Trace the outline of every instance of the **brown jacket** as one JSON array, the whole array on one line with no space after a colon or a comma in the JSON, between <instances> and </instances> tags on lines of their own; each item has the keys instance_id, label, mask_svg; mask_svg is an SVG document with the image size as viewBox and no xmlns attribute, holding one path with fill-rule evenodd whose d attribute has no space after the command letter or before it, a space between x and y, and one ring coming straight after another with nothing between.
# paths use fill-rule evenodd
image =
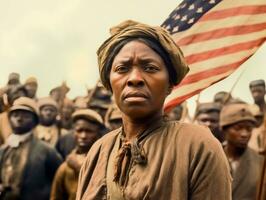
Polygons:
<instances>
[{"instance_id":1,"label":"brown jacket","mask_svg":"<svg viewBox=\"0 0 266 200\"><path fill-rule=\"evenodd\" d=\"M235 200L255 200L256 198L256 194L257 188L261 173L262 161L263 157L253 150L249 148L248 147L240 159L240 162L235 174L233 175L232 192L232 199Z\"/></svg>"},{"instance_id":2,"label":"brown jacket","mask_svg":"<svg viewBox=\"0 0 266 200\"><path fill-rule=\"evenodd\" d=\"M141 199L142 200L152 199L161 200L184 200L188 199L195 200L231 200L231 179L229 166L220 143L215 139L207 128L200 126L189 124L181 124L178 122L167 122L144 138L140 143L147 157L147 166L141 166L135 162L131 166L127 183L123 191L124 199L135 200ZM81 170L76 200L90 200L95 199L99 200L112 198L108 197L109 191L107 176L107 164L115 143L120 138L121 128L106 135L95 143L89 152Z\"/></svg>"},{"instance_id":3,"label":"brown jacket","mask_svg":"<svg viewBox=\"0 0 266 200\"><path fill-rule=\"evenodd\" d=\"M82 154L77 154L75 150L67 157L67 158L65 162L59 167L54 178L51 191L50 200L75 200L78 182L78 177L80 169L81 166L85 159L86 155Z\"/></svg>"}]
</instances>

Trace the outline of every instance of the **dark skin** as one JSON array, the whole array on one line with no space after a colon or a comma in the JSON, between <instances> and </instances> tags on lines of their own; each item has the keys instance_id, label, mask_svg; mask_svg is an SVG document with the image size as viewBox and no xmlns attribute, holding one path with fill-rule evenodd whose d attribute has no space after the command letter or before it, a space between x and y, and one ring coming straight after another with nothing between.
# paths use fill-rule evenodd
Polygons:
<instances>
[{"instance_id":1,"label":"dark skin","mask_svg":"<svg viewBox=\"0 0 266 200\"><path fill-rule=\"evenodd\" d=\"M259 106L261 111L262 111L266 110L264 97L266 92L265 89L266 88L262 85L256 85L258 86L254 86L250 88L251 93L255 103L256 104Z\"/></svg>"},{"instance_id":2,"label":"dark skin","mask_svg":"<svg viewBox=\"0 0 266 200\"><path fill-rule=\"evenodd\" d=\"M44 125L45 126L50 126L56 123L56 117L58 113L57 109L54 106L50 105L45 105L41 107L40 112L40 124Z\"/></svg>"},{"instance_id":3,"label":"dark skin","mask_svg":"<svg viewBox=\"0 0 266 200\"><path fill-rule=\"evenodd\" d=\"M121 111L122 113L123 126L126 136L125 134L127 140L131 140L137 137L137 135L145 130L153 123L161 123L163 119L163 106L166 96L170 93L172 88L169 83L169 77L168 72L163 60L158 54L145 44L136 40L128 43L123 47L113 60L110 76L110 83L116 103Z\"/></svg>"},{"instance_id":4,"label":"dark skin","mask_svg":"<svg viewBox=\"0 0 266 200\"><path fill-rule=\"evenodd\" d=\"M35 116L32 112L23 110L15 110L10 113L9 120L14 134L22 135L23 134L27 133L33 129L36 125L36 121Z\"/></svg>"},{"instance_id":5,"label":"dark skin","mask_svg":"<svg viewBox=\"0 0 266 200\"><path fill-rule=\"evenodd\" d=\"M25 89L26 89L28 94L26 95L30 98L34 98L36 94L37 90L38 87L36 83L27 83L29 84L25 84Z\"/></svg>"},{"instance_id":6,"label":"dark skin","mask_svg":"<svg viewBox=\"0 0 266 200\"><path fill-rule=\"evenodd\" d=\"M77 149L78 153L83 154L87 153L93 144L100 136L99 131L100 133L100 126L96 123L89 121L85 119L80 118L80 119L75 120L74 125L74 134L77 146Z\"/></svg>"},{"instance_id":7,"label":"dark skin","mask_svg":"<svg viewBox=\"0 0 266 200\"><path fill-rule=\"evenodd\" d=\"M227 142L227 145L225 149L225 152L230 159L236 160L240 158L241 156L245 151L247 147L249 139L250 139L252 132L252 128L253 130L254 126L253 122L245 120L246 121L241 121L236 123L232 125L230 125L224 128L223 131L225 135L225 138Z\"/></svg>"}]
</instances>

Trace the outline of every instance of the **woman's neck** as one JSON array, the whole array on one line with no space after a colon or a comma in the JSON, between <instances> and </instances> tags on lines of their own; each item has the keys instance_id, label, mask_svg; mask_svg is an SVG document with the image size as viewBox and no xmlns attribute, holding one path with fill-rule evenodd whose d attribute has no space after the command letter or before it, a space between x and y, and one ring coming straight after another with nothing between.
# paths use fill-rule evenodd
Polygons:
<instances>
[{"instance_id":1,"label":"woman's neck","mask_svg":"<svg viewBox=\"0 0 266 200\"><path fill-rule=\"evenodd\" d=\"M144 119L132 119L127 116L123 116L123 128L127 142L135 138L141 133L151 126L153 124L157 124L162 122L163 120L163 116L160 112L160 114L154 115L152 117L148 117Z\"/></svg>"}]
</instances>

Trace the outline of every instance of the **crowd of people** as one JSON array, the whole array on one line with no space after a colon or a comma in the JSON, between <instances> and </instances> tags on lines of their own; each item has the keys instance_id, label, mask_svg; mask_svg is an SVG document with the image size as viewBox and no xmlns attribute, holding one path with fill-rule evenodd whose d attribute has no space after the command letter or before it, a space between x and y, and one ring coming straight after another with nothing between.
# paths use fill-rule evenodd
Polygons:
<instances>
[{"instance_id":1,"label":"crowd of people","mask_svg":"<svg viewBox=\"0 0 266 200\"><path fill-rule=\"evenodd\" d=\"M65 83L51 90L48 96L40 98L36 95L38 88L38 80L32 76L22 84L18 73L10 73L7 85L0 90L0 141L1 145L0 156L0 200L24 200L35 199L44 200L105 199L106 195L110 199L154 199L157 195L158 199L229 199L232 194L232 200L255 199L259 190L265 188L266 180L262 170L264 162L266 142L266 126L264 118L266 112L265 93L265 80L250 81L249 89L255 103L251 105L223 91L217 93L210 102L198 103L195 115L191 118L185 103L177 106L161 117L162 103L169 92L169 81L171 87L182 80L169 73L172 69L162 64L170 62L162 48L172 51L173 45L165 32L155 31L166 41L155 41L152 28L130 22L130 32L123 26L113 29L114 38L107 41L99 50L101 80L103 84L99 83L84 96L69 100L67 96L69 89ZM126 84L128 88L142 88L146 84L154 84L149 93L132 93L121 94ZM119 65L129 54L137 57L129 64L135 74L123 79L128 69ZM149 62L157 63L157 67L152 66L142 71L135 67L142 64L138 60L144 55L150 55ZM178 68L183 67L177 74L186 74L187 67L180 58L173 57L172 63L176 58ZM149 106L142 106L146 101L150 101ZM115 95L116 105L111 95ZM161 71L160 77L154 74ZM140 73L143 77L137 78ZM187 125L183 122L193 123ZM108 71L108 66L113 69Z\"/></svg>"}]
</instances>

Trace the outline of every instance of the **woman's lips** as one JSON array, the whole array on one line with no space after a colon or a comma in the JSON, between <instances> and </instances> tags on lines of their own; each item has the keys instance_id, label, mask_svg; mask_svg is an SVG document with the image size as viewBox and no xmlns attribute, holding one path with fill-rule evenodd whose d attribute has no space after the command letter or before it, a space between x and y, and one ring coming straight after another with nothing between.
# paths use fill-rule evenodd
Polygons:
<instances>
[{"instance_id":1,"label":"woman's lips","mask_svg":"<svg viewBox=\"0 0 266 200\"><path fill-rule=\"evenodd\" d=\"M128 102L142 102L147 100L147 96L145 94L141 93L130 93L126 95L125 94L124 100Z\"/></svg>"}]
</instances>

